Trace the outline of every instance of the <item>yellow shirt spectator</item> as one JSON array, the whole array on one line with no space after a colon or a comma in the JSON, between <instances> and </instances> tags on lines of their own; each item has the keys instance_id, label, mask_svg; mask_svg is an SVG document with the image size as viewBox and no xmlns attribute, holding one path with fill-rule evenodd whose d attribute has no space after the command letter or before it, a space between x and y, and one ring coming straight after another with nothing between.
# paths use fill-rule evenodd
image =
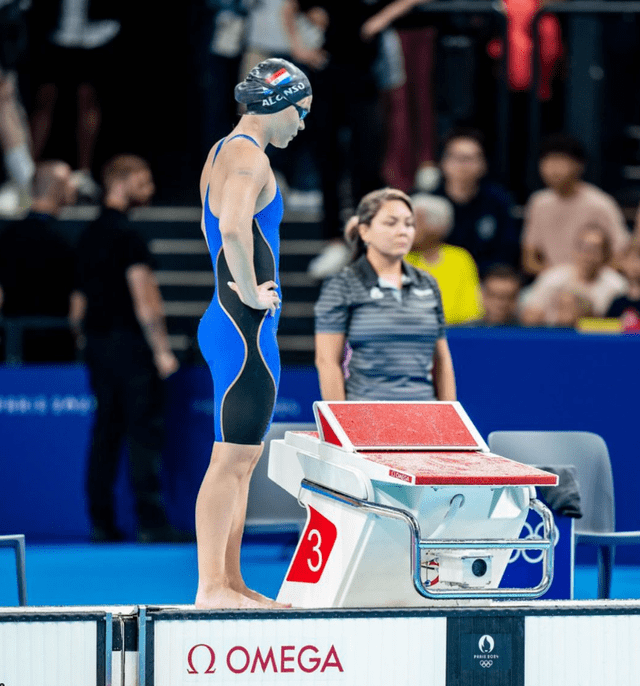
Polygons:
<instances>
[{"instance_id":1,"label":"yellow shirt spectator","mask_svg":"<svg viewBox=\"0 0 640 686\"><path fill-rule=\"evenodd\" d=\"M443 243L438 247L438 258L434 261L427 261L421 252L410 252L405 259L412 265L429 273L436 279L441 291L445 319L448 325L462 324L482 317L484 313L482 303L478 273L476 265L470 253L463 248Z\"/></svg>"}]
</instances>

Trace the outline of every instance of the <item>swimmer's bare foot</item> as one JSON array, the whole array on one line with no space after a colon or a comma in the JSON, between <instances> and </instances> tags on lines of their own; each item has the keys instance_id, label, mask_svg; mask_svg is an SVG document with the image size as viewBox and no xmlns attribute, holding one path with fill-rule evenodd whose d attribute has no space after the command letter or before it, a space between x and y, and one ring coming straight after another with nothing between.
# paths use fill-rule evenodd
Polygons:
<instances>
[{"instance_id":1,"label":"swimmer's bare foot","mask_svg":"<svg viewBox=\"0 0 640 686\"><path fill-rule=\"evenodd\" d=\"M285 610L291 606L291 603L284 604L270 598L255 591L244 584L233 587L234 590L260 603L266 603L268 607L276 609L280 608Z\"/></svg>"},{"instance_id":2,"label":"swimmer's bare foot","mask_svg":"<svg viewBox=\"0 0 640 686\"><path fill-rule=\"evenodd\" d=\"M229 588L222 588L216 591L207 593L198 593L196 597L195 604L196 609L267 609L271 607L267 602L267 597L262 601L237 592Z\"/></svg>"},{"instance_id":3,"label":"swimmer's bare foot","mask_svg":"<svg viewBox=\"0 0 640 686\"><path fill-rule=\"evenodd\" d=\"M260 602L266 603L268 607L276 609L283 609L292 608L291 604L286 604L280 603L257 592L245 586L241 593L249 598L254 600Z\"/></svg>"}]
</instances>

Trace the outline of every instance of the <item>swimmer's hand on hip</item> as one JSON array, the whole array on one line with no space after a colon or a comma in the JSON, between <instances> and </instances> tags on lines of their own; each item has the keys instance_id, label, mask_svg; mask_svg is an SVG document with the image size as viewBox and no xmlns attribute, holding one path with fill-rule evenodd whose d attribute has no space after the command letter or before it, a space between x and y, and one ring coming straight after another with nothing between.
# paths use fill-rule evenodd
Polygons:
<instances>
[{"instance_id":1,"label":"swimmer's hand on hip","mask_svg":"<svg viewBox=\"0 0 640 686\"><path fill-rule=\"evenodd\" d=\"M234 291L245 305L253 309L262 310L268 310L273 317L280 305L280 298L277 292L277 284L273 281L268 281L258 286L256 295L250 298L243 295L235 282L226 282L230 289Z\"/></svg>"}]
</instances>

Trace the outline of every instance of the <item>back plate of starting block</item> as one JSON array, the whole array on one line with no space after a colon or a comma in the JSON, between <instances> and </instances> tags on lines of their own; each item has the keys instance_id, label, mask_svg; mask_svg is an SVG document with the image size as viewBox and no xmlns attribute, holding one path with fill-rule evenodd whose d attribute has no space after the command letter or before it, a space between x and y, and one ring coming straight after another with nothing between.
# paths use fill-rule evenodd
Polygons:
<instances>
[{"instance_id":1,"label":"back plate of starting block","mask_svg":"<svg viewBox=\"0 0 640 686\"><path fill-rule=\"evenodd\" d=\"M458 402L427 401L423 402L387 402L348 401L344 402L315 402L313 408L321 440L351 452L366 450L448 450L489 452L488 447L464 410Z\"/></svg>"}]
</instances>

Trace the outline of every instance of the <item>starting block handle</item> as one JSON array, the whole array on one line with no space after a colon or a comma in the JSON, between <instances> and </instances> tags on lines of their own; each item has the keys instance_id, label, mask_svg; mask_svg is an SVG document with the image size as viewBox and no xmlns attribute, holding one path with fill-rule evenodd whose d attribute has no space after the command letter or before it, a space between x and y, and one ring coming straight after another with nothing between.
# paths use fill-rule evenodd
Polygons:
<instances>
[{"instance_id":1,"label":"starting block handle","mask_svg":"<svg viewBox=\"0 0 640 686\"><path fill-rule=\"evenodd\" d=\"M374 490L370 479L361 471L353 467L346 465L331 464L328 471L326 463L311 459L302 452L297 452L298 459L305 463L306 471L313 479L314 475L318 476L322 471L322 476L331 483L336 481L336 477L340 477L341 488L344 489L343 493L356 499L360 499L366 502L372 500L374 496ZM301 483L300 491L298 495L298 503L304 507L304 505L301 500L301 495L303 488Z\"/></svg>"},{"instance_id":2,"label":"starting block handle","mask_svg":"<svg viewBox=\"0 0 640 686\"><path fill-rule=\"evenodd\" d=\"M538 540L508 539L472 540L417 540L412 537L413 543L418 545L412 549L412 561L414 580L414 585L419 593L430 598L438 597L443 599L460 598L480 598L497 597L507 599L524 599L540 597L547 591L553 580L554 550L554 521L550 511L539 499L530 499L530 507L542 517L544 530L544 537ZM476 589L470 592L453 590L437 591L424 586L420 572L419 549L466 549L470 550L487 549L534 549L543 551L543 575L539 584L531 588L518 588Z\"/></svg>"},{"instance_id":3,"label":"starting block handle","mask_svg":"<svg viewBox=\"0 0 640 686\"><path fill-rule=\"evenodd\" d=\"M536 540L512 539L439 539L422 539L419 523L413 514L401 509L356 498L303 479L300 489L305 489L346 504L382 516L402 520L408 525L411 536L411 564L414 587L419 594L430 599L477 599L498 597L502 599L528 599L540 597L547 591L553 580L554 548L554 521L550 511L539 499L531 498L529 507L542 516L544 531L543 539ZM536 587L526 588L465 589L437 591L424 585L421 576L421 561L420 550L432 550L440 549L453 550L530 549L543 550L543 577ZM454 499L447 517L453 517L463 503Z\"/></svg>"}]
</instances>

